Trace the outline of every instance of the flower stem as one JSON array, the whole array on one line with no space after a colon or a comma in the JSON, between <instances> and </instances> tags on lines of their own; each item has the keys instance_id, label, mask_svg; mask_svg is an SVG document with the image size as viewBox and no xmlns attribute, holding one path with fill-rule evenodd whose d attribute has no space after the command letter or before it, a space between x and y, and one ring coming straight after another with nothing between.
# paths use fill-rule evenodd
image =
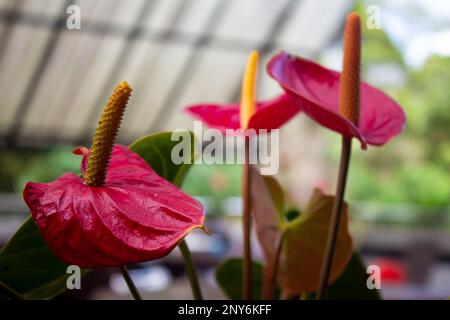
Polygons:
<instances>
[{"instance_id":1,"label":"flower stem","mask_svg":"<svg viewBox=\"0 0 450 320\"><path fill-rule=\"evenodd\" d=\"M351 151L351 138L345 137L343 136L339 171L337 185L336 196L333 205L332 215L328 235L324 259L322 261L321 275L319 282L319 288L316 295L316 300L321 300L325 298L327 288L332 267L338 232L339 228L342 209L344 201L344 196Z\"/></svg>"},{"instance_id":2,"label":"flower stem","mask_svg":"<svg viewBox=\"0 0 450 320\"><path fill-rule=\"evenodd\" d=\"M179 248L183 257L185 267L191 287L193 295L195 300L203 300L201 290L198 279L192 259L190 251L187 244L185 240L183 239L178 245Z\"/></svg>"},{"instance_id":3,"label":"flower stem","mask_svg":"<svg viewBox=\"0 0 450 320\"><path fill-rule=\"evenodd\" d=\"M244 147L245 151L245 158L243 170L242 190L243 206L243 242L244 247L243 262L243 282L242 295L243 299L250 300L252 299L252 271L251 248L251 198L250 194L251 190L250 181L250 170L249 159L250 145L249 136L245 134L245 143Z\"/></svg>"},{"instance_id":4,"label":"flower stem","mask_svg":"<svg viewBox=\"0 0 450 320\"><path fill-rule=\"evenodd\" d=\"M268 261L264 268L263 290L262 295L262 300L273 300L274 295L275 291L276 275L278 271L279 262L284 239L284 235L281 235L277 245L276 251L272 261Z\"/></svg>"},{"instance_id":5,"label":"flower stem","mask_svg":"<svg viewBox=\"0 0 450 320\"><path fill-rule=\"evenodd\" d=\"M126 267L127 266L120 266L120 270L127 285L130 291L130 292L135 300L142 300L142 298L135 285Z\"/></svg>"}]
</instances>

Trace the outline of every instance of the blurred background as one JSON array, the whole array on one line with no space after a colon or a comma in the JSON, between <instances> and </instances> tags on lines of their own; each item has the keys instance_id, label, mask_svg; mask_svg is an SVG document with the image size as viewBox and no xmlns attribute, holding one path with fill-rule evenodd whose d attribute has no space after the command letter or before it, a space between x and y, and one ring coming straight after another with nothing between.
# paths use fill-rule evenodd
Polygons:
<instances>
[{"instance_id":1,"label":"blurred background","mask_svg":"<svg viewBox=\"0 0 450 320\"><path fill-rule=\"evenodd\" d=\"M336 1L314 0L95 0L0 0L0 243L4 244L28 213L20 194L27 180L48 182L67 171L79 172L79 158L70 153L75 145L89 145L100 112L113 87L121 80L127 80L134 90L120 133L120 143L127 144L143 135L162 130L192 127L192 120L179 111L189 104L208 101L228 103L238 101L243 67L248 53L253 49L259 49L264 65L275 52L284 50L312 59L336 70L340 70L342 31L346 14L353 10L359 12L365 22L373 10L380 10L380 28L368 28L363 22L363 79L386 91L404 107L408 122L403 134L381 148L373 147L363 153L355 143L350 172L347 197L351 205L351 227L356 246L367 264L379 264L382 270L382 294L385 299L446 299L450 294L450 92L450 3L445 0L346 0ZM224 298L214 279L214 267L225 257L242 255L240 215L240 166L194 165L182 188L201 200L207 208L207 226L213 237L195 231L187 237L207 298ZM299 115L281 130L281 148L280 171L277 176L287 193L289 206L303 208L316 185L331 193L334 189L340 146L339 136L319 127L305 116ZM191 294L180 253L176 250L165 259L132 267L132 275L145 298L190 299ZM128 291L118 272L112 269L93 272L83 280L83 291L66 293L66 298L113 299L129 299ZM258 97L262 99L274 96L281 90L263 71L259 73ZM81 29L67 29L67 7L75 4L81 9ZM255 241L256 260L262 258Z\"/></svg>"}]
</instances>

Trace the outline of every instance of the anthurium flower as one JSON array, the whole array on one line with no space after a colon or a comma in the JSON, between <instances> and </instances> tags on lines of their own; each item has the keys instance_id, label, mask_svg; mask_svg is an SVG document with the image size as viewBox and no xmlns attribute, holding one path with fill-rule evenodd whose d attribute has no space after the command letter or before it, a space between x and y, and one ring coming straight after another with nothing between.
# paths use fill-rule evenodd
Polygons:
<instances>
[{"instance_id":1,"label":"anthurium flower","mask_svg":"<svg viewBox=\"0 0 450 320\"><path fill-rule=\"evenodd\" d=\"M74 152L84 156L81 163L82 177L72 173L66 173L51 183L27 182L23 195L33 217L49 247L59 258L68 263L87 268L118 266L160 258L168 254L188 232L195 228L202 228L204 217L201 204L181 191L174 185L158 176L144 160L125 146L113 144L131 89L126 82L122 82L116 89L105 108L94 138L92 149L78 148Z\"/></svg>"},{"instance_id":2,"label":"anthurium flower","mask_svg":"<svg viewBox=\"0 0 450 320\"><path fill-rule=\"evenodd\" d=\"M295 100L305 113L320 124L347 137L354 137L360 140L362 146L364 150L368 145L382 145L402 131L405 123L405 114L401 107L391 98L381 91L366 83L360 82L360 104L357 124L349 117L339 111L339 103L340 73L326 68L306 59L285 52L281 52L273 57L267 65L267 70L270 76L277 81L290 97Z\"/></svg>"},{"instance_id":3,"label":"anthurium flower","mask_svg":"<svg viewBox=\"0 0 450 320\"><path fill-rule=\"evenodd\" d=\"M259 130L265 129L268 131L279 128L288 121L301 110L286 93L275 98L266 101L256 102L256 108L255 112L250 118L248 124L248 129L253 129L258 133ZM184 109L187 113L202 121L209 127L218 129L225 133L226 129L236 130L241 129L240 118L240 104L214 104L204 104L194 105Z\"/></svg>"},{"instance_id":4,"label":"anthurium flower","mask_svg":"<svg viewBox=\"0 0 450 320\"><path fill-rule=\"evenodd\" d=\"M227 129L237 130L240 129L254 129L257 134L264 129L268 131L279 128L299 112L300 108L289 95L284 94L270 100L259 102L255 102L255 77L258 59L257 52L254 51L250 56L244 77L242 91L242 96L240 104L221 104L207 103L195 105L186 108L185 111L192 116L206 123L207 126L218 129L225 133Z\"/></svg>"}]
</instances>

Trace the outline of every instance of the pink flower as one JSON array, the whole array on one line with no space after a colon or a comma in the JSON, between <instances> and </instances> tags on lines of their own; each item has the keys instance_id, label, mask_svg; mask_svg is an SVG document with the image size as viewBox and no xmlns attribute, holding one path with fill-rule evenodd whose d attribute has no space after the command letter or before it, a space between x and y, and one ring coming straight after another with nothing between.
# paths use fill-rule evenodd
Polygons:
<instances>
[{"instance_id":1,"label":"pink flower","mask_svg":"<svg viewBox=\"0 0 450 320\"><path fill-rule=\"evenodd\" d=\"M405 123L405 114L401 107L391 98L379 90L361 81L360 94L360 114L358 127L349 120L339 113L339 81L340 73L325 68L311 61L291 55L285 52L281 52L272 58L268 64L267 69L270 76L275 79L291 98L295 100L302 111L323 126L349 137L355 137L360 140L363 150L369 145L382 145L402 131Z\"/></svg>"},{"instance_id":2,"label":"pink flower","mask_svg":"<svg viewBox=\"0 0 450 320\"><path fill-rule=\"evenodd\" d=\"M257 132L262 129L270 130L279 128L288 121L300 111L300 107L288 95L285 94L267 101L256 103L256 109L254 114L249 118L248 129L253 129ZM225 129L230 129L237 130L241 128L240 119L240 104L225 105L204 103L188 107L185 112L202 121L209 127L219 129L225 133Z\"/></svg>"},{"instance_id":3,"label":"pink flower","mask_svg":"<svg viewBox=\"0 0 450 320\"><path fill-rule=\"evenodd\" d=\"M188 232L195 228L202 228L204 218L202 205L169 182L158 176L145 161L125 146L114 145L105 184L101 186L87 186L81 177L73 173L66 173L51 183L28 182L23 192L24 198L48 245L57 256L67 263L87 268L118 266L160 258L168 254ZM80 166L84 175L89 151L85 148L78 148L75 153L84 155Z\"/></svg>"}]
</instances>

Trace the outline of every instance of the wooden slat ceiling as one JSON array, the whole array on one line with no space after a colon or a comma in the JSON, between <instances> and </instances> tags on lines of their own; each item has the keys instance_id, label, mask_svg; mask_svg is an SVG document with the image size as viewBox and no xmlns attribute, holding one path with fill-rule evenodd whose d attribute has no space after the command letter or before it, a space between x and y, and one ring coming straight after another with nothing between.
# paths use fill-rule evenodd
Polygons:
<instances>
[{"instance_id":1,"label":"wooden slat ceiling","mask_svg":"<svg viewBox=\"0 0 450 320\"><path fill-rule=\"evenodd\" d=\"M12 145L42 145L59 142L70 143L85 142L91 135L102 107L115 84L122 80L128 80L134 90L123 124L120 138L123 142L160 129L189 128L192 122L179 111L188 104L205 101L229 102L238 99L241 74L248 53L255 48L261 50L263 63L275 52L284 49L306 56L313 56L334 38L352 1L302 0L98 0L24 0L20 1L0 0L0 143ZM71 3L81 7L81 30L67 30L66 25L66 9ZM279 92L277 85L266 76L264 72L260 72L259 98L267 98Z\"/></svg>"}]
</instances>

